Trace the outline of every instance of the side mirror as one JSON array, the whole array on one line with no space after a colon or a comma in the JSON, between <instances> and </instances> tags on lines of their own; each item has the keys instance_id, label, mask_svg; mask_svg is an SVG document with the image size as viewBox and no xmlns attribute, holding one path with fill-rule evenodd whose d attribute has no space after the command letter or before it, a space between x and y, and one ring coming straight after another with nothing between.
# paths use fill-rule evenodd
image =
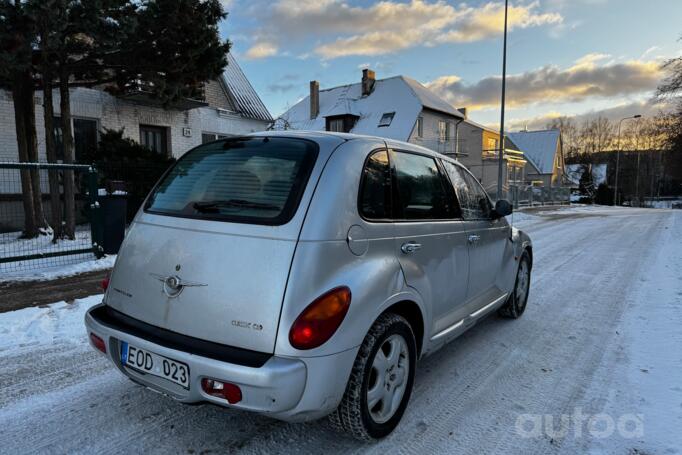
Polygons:
<instances>
[{"instance_id":1,"label":"side mirror","mask_svg":"<svg viewBox=\"0 0 682 455\"><path fill-rule=\"evenodd\" d=\"M493 218L497 219L511 214L513 210L512 206L509 201L502 199L496 202L493 215Z\"/></svg>"}]
</instances>

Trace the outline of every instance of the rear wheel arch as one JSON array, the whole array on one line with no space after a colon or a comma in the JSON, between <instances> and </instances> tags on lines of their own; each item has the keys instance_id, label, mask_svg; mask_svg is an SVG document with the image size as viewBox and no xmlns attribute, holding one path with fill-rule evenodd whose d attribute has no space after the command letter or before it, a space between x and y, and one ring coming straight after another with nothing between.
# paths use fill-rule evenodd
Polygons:
<instances>
[{"instance_id":1,"label":"rear wheel arch","mask_svg":"<svg viewBox=\"0 0 682 455\"><path fill-rule=\"evenodd\" d=\"M386 309L382 314L391 313L396 314L402 317L410 324L415 336L417 348L417 358L421 357L425 327L424 324L424 318L420 307L416 302L409 300L404 300L395 303Z\"/></svg>"},{"instance_id":2,"label":"rear wheel arch","mask_svg":"<svg viewBox=\"0 0 682 455\"><path fill-rule=\"evenodd\" d=\"M532 269L533 263L533 256L532 245L529 244L524 247L524 251L525 251L528 253L530 262L530 266Z\"/></svg>"}]
</instances>

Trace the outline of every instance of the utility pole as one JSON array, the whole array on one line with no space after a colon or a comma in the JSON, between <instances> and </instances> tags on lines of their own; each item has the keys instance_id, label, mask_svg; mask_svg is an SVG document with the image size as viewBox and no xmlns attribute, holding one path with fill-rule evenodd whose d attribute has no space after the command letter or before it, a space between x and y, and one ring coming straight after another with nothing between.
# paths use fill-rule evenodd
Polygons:
<instances>
[{"instance_id":1,"label":"utility pole","mask_svg":"<svg viewBox=\"0 0 682 455\"><path fill-rule=\"evenodd\" d=\"M498 168L497 191L497 200L503 199L503 171L504 159L505 141L504 130L505 108L506 73L507 41L507 30L508 8L508 0L505 0L504 24L503 47L502 83L501 100L500 140L499 141Z\"/></svg>"}]
</instances>

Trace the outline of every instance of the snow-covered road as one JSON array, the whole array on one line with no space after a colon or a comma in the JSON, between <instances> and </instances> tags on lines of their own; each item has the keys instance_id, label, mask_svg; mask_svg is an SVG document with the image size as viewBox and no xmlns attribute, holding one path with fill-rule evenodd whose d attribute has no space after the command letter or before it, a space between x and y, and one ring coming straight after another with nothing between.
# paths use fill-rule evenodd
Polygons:
<instances>
[{"instance_id":1,"label":"snow-covered road","mask_svg":"<svg viewBox=\"0 0 682 455\"><path fill-rule=\"evenodd\" d=\"M130 382L87 346L81 316L99 297L0 314L0 453L221 453L239 451L247 453L472 453L555 453L674 454L682 451L682 211L586 207L543 213L538 216L517 216L518 225L532 234L535 258L529 305L524 317L514 322L491 316L444 349L419 363L414 393L401 425L390 437L374 445L361 445L326 429L324 423L288 424L259 416L208 406L184 406Z\"/></svg>"}]
</instances>

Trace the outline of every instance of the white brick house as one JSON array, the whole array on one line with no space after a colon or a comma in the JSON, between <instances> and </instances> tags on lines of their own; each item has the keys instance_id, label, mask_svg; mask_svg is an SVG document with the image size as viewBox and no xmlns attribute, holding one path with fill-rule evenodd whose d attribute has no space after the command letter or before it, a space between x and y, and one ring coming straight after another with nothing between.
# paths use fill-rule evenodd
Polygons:
<instances>
[{"instance_id":1,"label":"white brick house","mask_svg":"<svg viewBox=\"0 0 682 455\"><path fill-rule=\"evenodd\" d=\"M71 105L77 162L80 148L96 145L98 135L103 129L124 130L124 135L162 153L177 157L191 148L209 140L224 136L245 134L266 129L272 121L270 114L232 56L228 53L228 64L222 78L206 83L204 103L193 102L173 109L164 109L141 97L124 99L115 97L102 90L83 88L71 90ZM0 90L0 161L18 161L18 155L12 99L9 92ZM36 111L36 125L40 160L45 162L45 133L43 119L43 92L37 92L35 97ZM59 93L55 91L54 99L55 115L59 117Z\"/></svg>"}]
</instances>

